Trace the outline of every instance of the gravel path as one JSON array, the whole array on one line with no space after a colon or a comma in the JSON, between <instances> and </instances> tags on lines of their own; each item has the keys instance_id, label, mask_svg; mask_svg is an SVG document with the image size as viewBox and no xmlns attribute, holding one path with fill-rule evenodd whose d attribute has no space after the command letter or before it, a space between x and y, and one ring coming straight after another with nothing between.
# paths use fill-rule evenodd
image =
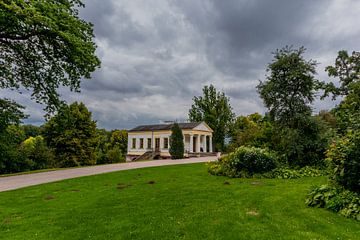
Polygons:
<instances>
[{"instance_id":1,"label":"gravel path","mask_svg":"<svg viewBox=\"0 0 360 240\"><path fill-rule=\"evenodd\" d=\"M186 159L176 160L158 160L139 162L133 162L113 164L69 169L60 170L45 172L5 177L0 177L0 192L36 185L68 179L73 178L111 172L118 171L141 168L160 166L173 165L183 164L198 163L204 162L213 161L218 158L214 156L209 157L191 158Z\"/></svg>"}]
</instances>

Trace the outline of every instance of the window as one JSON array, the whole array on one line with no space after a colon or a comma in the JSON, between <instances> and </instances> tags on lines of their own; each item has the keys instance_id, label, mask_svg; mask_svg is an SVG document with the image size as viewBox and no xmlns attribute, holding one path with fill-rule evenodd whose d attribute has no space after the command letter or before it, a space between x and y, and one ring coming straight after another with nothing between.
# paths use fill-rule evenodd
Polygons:
<instances>
[{"instance_id":1,"label":"window","mask_svg":"<svg viewBox=\"0 0 360 240\"><path fill-rule=\"evenodd\" d=\"M140 149L143 149L144 147L144 139L142 138L140 138Z\"/></svg>"},{"instance_id":2,"label":"window","mask_svg":"<svg viewBox=\"0 0 360 240\"><path fill-rule=\"evenodd\" d=\"M136 147L136 138L133 138L132 141L132 149L135 149Z\"/></svg>"},{"instance_id":3,"label":"window","mask_svg":"<svg viewBox=\"0 0 360 240\"><path fill-rule=\"evenodd\" d=\"M151 149L152 142L150 141L153 139L149 138L147 140L147 148L150 149Z\"/></svg>"},{"instance_id":4,"label":"window","mask_svg":"<svg viewBox=\"0 0 360 240\"><path fill-rule=\"evenodd\" d=\"M168 149L169 145L169 139L168 138L164 138L164 149Z\"/></svg>"}]
</instances>

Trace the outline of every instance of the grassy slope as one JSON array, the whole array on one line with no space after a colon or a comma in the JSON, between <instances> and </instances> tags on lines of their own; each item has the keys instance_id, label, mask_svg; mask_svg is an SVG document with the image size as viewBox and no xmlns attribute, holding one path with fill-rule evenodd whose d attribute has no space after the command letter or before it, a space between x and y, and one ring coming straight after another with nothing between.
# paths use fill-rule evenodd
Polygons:
<instances>
[{"instance_id":1,"label":"grassy slope","mask_svg":"<svg viewBox=\"0 0 360 240\"><path fill-rule=\"evenodd\" d=\"M7 192L0 193L0 239L360 239L360 224L322 209L308 208L304 205L304 198L311 184L325 183L325 178L306 178L295 180L256 180L230 179L207 175L205 164L191 164L193 165L172 166L133 170L80 178ZM155 180L154 184L148 183Z\"/></svg>"}]
</instances>

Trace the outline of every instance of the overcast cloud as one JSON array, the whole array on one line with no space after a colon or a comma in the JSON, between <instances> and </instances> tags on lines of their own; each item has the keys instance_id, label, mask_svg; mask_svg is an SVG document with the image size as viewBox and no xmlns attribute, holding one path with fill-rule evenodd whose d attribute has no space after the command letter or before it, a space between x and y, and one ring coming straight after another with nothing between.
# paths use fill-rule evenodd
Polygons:
<instances>
[{"instance_id":1,"label":"overcast cloud","mask_svg":"<svg viewBox=\"0 0 360 240\"><path fill-rule=\"evenodd\" d=\"M83 101L93 113L99 127L110 129L119 128L130 128L140 124L157 123L162 120L187 120L187 114L194 95L200 95L203 85L213 84L228 95L234 111L239 115L245 115L255 112L265 113L265 109L255 90L258 81L264 79L266 66L272 59L271 52L286 45L303 46L307 48L306 58L318 60L318 79L327 80L324 70L325 66L332 64L339 50L359 50L360 30L360 0L301 0L297 1L281 0L177 0L87 0L85 9L81 9L81 17L93 23L98 47L97 53L102 62L102 68L93 73L93 79L82 81L82 93L72 93L62 89L63 98L69 102ZM18 95L4 91L5 95L13 98L25 105L30 116L26 123L42 124L42 107L29 100L28 94ZM329 100L314 103L314 110L332 108L335 103Z\"/></svg>"}]
</instances>

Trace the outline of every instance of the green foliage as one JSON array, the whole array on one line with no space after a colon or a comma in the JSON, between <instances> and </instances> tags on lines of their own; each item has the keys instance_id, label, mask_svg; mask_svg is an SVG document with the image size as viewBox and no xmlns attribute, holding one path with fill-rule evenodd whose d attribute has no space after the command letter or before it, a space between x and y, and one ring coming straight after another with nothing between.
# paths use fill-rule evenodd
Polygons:
<instances>
[{"instance_id":1,"label":"green foliage","mask_svg":"<svg viewBox=\"0 0 360 240\"><path fill-rule=\"evenodd\" d=\"M225 148L225 138L229 133L234 117L234 113L232 112L232 108L229 101L229 98L225 96L225 93L221 92L217 92L216 88L212 85L203 87L203 96L195 96L193 99L194 103L189 111L189 120L193 122L199 122L204 121L214 130L213 135L213 144L215 151L223 151Z\"/></svg>"},{"instance_id":2,"label":"green foliage","mask_svg":"<svg viewBox=\"0 0 360 240\"><path fill-rule=\"evenodd\" d=\"M268 178L289 179L295 179L303 177L315 177L324 176L328 174L328 172L324 170L319 169L308 166L298 169L292 169L287 167L283 167L277 168L267 173L261 175L257 177L261 178Z\"/></svg>"},{"instance_id":3,"label":"green foliage","mask_svg":"<svg viewBox=\"0 0 360 240\"><path fill-rule=\"evenodd\" d=\"M95 150L98 140L96 130L96 122L91 119L91 114L83 103L79 103L75 102L69 106L65 106L52 118L44 125L44 137L49 147L54 148L57 162L60 167L68 167L86 165L91 165L96 163L96 154Z\"/></svg>"},{"instance_id":4,"label":"green foliage","mask_svg":"<svg viewBox=\"0 0 360 240\"><path fill-rule=\"evenodd\" d=\"M309 117L306 122L303 122L302 126L296 129L277 125L274 129L272 140L272 145L271 149L279 153L279 157L281 158L281 162L285 163L293 167L300 166L298 167L311 166L324 166L325 152L335 134L334 130L327 125L324 121L315 117Z\"/></svg>"},{"instance_id":5,"label":"green foliage","mask_svg":"<svg viewBox=\"0 0 360 240\"><path fill-rule=\"evenodd\" d=\"M180 159L184 158L184 147L183 136L182 131L180 127L177 123L174 123L172 126L171 130L172 132L170 138L170 147L169 152L171 156L172 159Z\"/></svg>"},{"instance_id":6,"label":"green foliage","mask_svg":"<svg viewBox=\"0 0 360 240\"><path fill-rule=\"evenodd\" d=\"M335 77L339 78L340 86L336 87L332 82L328 83L322 83L324 91L323 99L331 94L332 94L334 100L338 96L345 96L352 92L352 84L359 82L360 78L360 52L353 51L351 56L347 51L341 49L338 53L334 66L329 66L325 69L330 77Z\"/></svg>"},{"instance_id":7,"label":"green foliage","mask_svg":"<svg viewBox=\"0 0 360 240\"><path fill-rule=\"evenodd\" d=\"M228 154L222 161L218 162L225 165L223 169L227 170L226 175L234 177L251 177L257 173L263 173L268 172L276 168L277 163L275 155L267 150L253 147L247 147L243 146L238 148L232 153Z\"/></svg>"},{"instance_id":8,"label":"green foliage","mask_svg":"<svg viewBox=\"0 0 360 240\"><path fill-rule=\"evenodd\" d=\"M0 99L0 135L5 131L6 131L7 127L12 124L17 125L22 121L20 120L28 117L21 111L25 108L24 107L10 100L6 99Z\"/></svg>"},{"instance_id":9,"label":"green foliage","mask_svg":"<svg viewBox=\"0 0 360 240\"><path fill-rule=\"evenodd\" d=\"M18 151L18 147L20 143L24 140L24 133L20 127L16 125L9 125L5 130L1 132L0 137L0 173L10 173L23 171L30 170L30 163L26 162L26 158Z\"/></svg>"},{"instance_id":10,"label":"green foliage","mask_svg":"<svg viewBox=\"0 0 360 240\"><path fill-rule=\"evenodd\" d=\"M27 162L30 168L29 170L33 170L51 168L56 167L55 158L55 157L54 153L52 149L48 148L42 136L37 136L35 137L30 137L24 141L21 145L19 149L20 154L22 154L26 159L25 161Z\"/></svg>"},{"instance_id":11,"label":"green foliage","mask_svg":"<svg viewBox=\"0 0 360 240\"><path fill-rule=\"evenodd\" d=\"M115 147L118 147L124 155L127 153L128 134L126 130L114 130L111 132L110 143L113 148Z\"/></svg>"},{"instance_id":12,"label":"green foliage","mask_svg":"<svg viewBox=\"0 0 360 240\"><path fill-rule=\"evenodd\" d=\"M306 200L306 204L309 206L314 206L328 209L338 213L346 217L356 219L360 222L360 195L340 187L336 187L327 185L320 186L313 186Z\"/></svg>"},{"instance_id":13,"label":"green foliage","mask_svg":"<svg viewBox=\"0 0 360 240\"><path fill-rule=\"evenodd\" d=\"M18 0L14 1L4 0L0 2L0 63L0 88L6 88L15 89L24 88L32 91L32 97L39 102L46 103L48 111L54 111L59 104L59 95L56 91L59 86L67 86L78 92L81 78L90 78L90 74L101 64L95 53L96 47L93 41L93 30L91 24L79 18L79 8L84 6L80 0L62 0L36 1Z\"/></svg>"},{"instance_id":14,"label":"green foliage","mask_svg":"<svg viewBox=\"0 0 360 240\"><path fill-rule=\"evenodd\" d=\"M232 151L236 149L237 147L242 146L253 146L262 148L266 148L271 146L271 142L273 131L273 125L269 120L267 116L264 117L257 113L246 116L241 116L237 117L235 121L230 130L231 134L231 141L228 150Z\"/></svg>"},{"instance_id":15,"label":"green foliage","mask_svg":"<svg viewBox=\"0 0 360 240\"><path fill-rule=\"evenodd\" d=\"M230 166L230 160L229 155L224 155L216 161L206 163L208 168L207 168L209 173L216 176L226 176L233 177L235 176L235 172Z\"/></svg>"},{"instance_id":16,"label":"green foliage","mask_svg":"<svg viewBox=\"0 0 360 240\"><path fill-rule=\"evenodd\" d=\"M310 104L314 101L315 95L315 89L318 87L319 83L313 76L316 74L315 67L318 64L312 60L307 61L302 57L305 52L305 48L293 49L287 46L274 52L274 59L268 66L267 70L270 74L265 82L261 82L257 87L259 93L269 111L271 117L282 126L287 126L291 128L296 128L303 123L305 119L311 115L311 109Z\"/></svg>"},{"instance_id":17,"label":"green foliage","mask_svg":"<svg viewBox=\"0 0 360 240\"><path fill-rule=\"evenodd\" d=\"M21 125L21 127L23 130L25 134L25 138L34 137L38 136L42 134L42 128L40 127L28 124L26 125Z\"/></svg>"},{"instance_id":18,"label":"green foliage","mask_svg":"<svg viewBox=\"0 0 360 240\"><path fill-rule=\"evenodd\" d=\"M346 189L360 193L360 131L356 131L354 132L350 132L344 137L333 143L328 150L326 154L330 169L332 173L331 178L338 185L342 186Z\"/></svg>"},{"instance_id":19,"label":"green foliage","mask_svg":"<svg viewBox=\"0 0 360 240\"><path fill-rule=\"evenodd\" d=\"M115 147L107 151L106 158L107 159L106 163L114 163L125 162L125 156L121 150L118 146L115 146Z\"/></svg>"}]
</instances>

